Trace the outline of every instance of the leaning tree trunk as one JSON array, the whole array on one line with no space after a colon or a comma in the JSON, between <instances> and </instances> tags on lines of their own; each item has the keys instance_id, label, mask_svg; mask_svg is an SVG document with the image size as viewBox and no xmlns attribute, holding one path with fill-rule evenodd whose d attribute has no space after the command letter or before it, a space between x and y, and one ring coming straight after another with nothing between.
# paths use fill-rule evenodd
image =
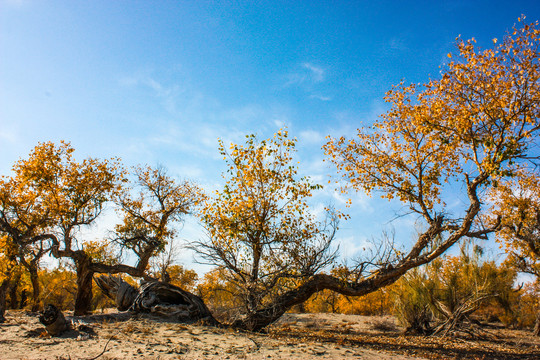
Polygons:
<instances>
[{"instance_id":1,"label":"leaning tree trunk","mask_svg":"<svg viewBox=\"0 0 540 360\"><path fill-rule=\"evenodd\" d=\"M326 289L337 292L344 295L355 296L362 296L375 291L383 287L394 283L407 270L403 268L401 269L389 269L382 271L376 276L364 280L354 284L349 284L339 279L329 275L323 274L318 274L313 276L306 282L295 289L290 290L278 297L267 306L251 313L242 318L235 321L232 325L234 327L251 331L259 331L274 322L293 306L307 301L312 295Z\"/></svg>"},{"instance_id":2,"label":"leaning tree trunk","mask_svg":"<svg viewBox=\"0 0 540 360\"><path fill-rule=\"evenodd\" d=\"M119 310L131 310L138 313L148 313L179 321L190 322L198 321L203 322L209 325L219 325L219 323L213 316L200 297L199 297L171 284L157 281L150 281L143 284L138 290L133 287L119 277L102 275L95 278L96 283L102 290L105 295L115 300Z\"/></svg>"},{"instance_id":3,"label":"leaning tree trunk","mask_svg":"<svg viewBox=\"0 0 540 360\"><path fill-rule=\"evenodd\" d=\"M85 315L91 312L91 304L93 296L92 289L92 281L94 273L91 268L91 260L85 257L85 258L76 261L77 289L75 303L74 315L77 316Z\"/></svg>"}]
</instances>

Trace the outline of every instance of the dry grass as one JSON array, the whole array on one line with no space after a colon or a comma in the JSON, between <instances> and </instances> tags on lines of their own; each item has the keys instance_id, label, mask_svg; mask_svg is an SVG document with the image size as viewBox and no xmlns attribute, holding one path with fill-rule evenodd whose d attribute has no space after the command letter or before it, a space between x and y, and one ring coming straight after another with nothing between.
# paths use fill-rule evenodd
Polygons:
<instances>
[{"instance_id":1,"label":"dry grass","mask_svg":"<svg viewBox=\"0 0 540 360\"><path fill-rule=\"evenodd\" d=\"M394 321L392 321L388 319L376 319L369 322L370 325L373 330L384 332L397 332L398 328Z\"/></svg>"}]
</instances>

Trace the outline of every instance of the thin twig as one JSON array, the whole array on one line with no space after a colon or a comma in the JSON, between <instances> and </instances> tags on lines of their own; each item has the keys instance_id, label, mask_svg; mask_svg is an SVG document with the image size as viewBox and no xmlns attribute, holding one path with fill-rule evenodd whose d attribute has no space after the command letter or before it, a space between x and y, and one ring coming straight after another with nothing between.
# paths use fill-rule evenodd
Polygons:
<instances>
[{"instance_id":1,"label":"thin twig","mask_svg":"<svg viewBox=\"0 0 540 360\"><path fill-rule=\"evenodd\" d=\"M256 347L254 351L258 351L260 348L260 344L250 337L249 336L245 336L254 343Z\"/></svg>"},{"instance_id":2,"label":"thin twig","mask_svg":"<svg viewBox=\"0 0 540 360\"><path fill-rule=\"evenodd\" d=\"M114 338L116 334L113 334L109 339L105 345L101 353L95 357L86 359L84 360L95 360L102 356L106 351L107 349L107 347L110 341Z\"/></svg>"}]
</instances>

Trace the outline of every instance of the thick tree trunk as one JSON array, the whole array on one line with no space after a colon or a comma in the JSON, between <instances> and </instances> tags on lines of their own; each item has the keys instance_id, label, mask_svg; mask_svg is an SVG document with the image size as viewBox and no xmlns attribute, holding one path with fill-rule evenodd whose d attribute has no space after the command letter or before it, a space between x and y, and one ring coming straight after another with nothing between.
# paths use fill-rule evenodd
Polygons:
<instances>
[{"instance_id":1,"label":"thick tree trunk","mask_svg":"<svg viewBox=\"0 0 540 360\"><path fill-rule=\"evenodd\" d=\"M123 311L128 311L137 297L138 292L135 288L117 276L104 275L100 275L95 278L96 283L98 286L106 296L114 300L116 304L118 310Z\"/></svg>"},{"instance_id":2,"label":"thick tree trunk","mask_svg":"<svg viewBox=\"0 0 540 360\"><path fill-rule=\"evenodd\" d=\"M6 322L5 321L5 317L4 317L6 309L6 294L8 290L9 284L9 278L3 280L0 284L0 323Z\"/></svg>"},{"instance_id":3,"label":"thick tree trunk","mask_svg":"<svg viewBox=\"0 0 540 360\"><path fill-rule=\"evenodd\" d=\"M21 296L18 308L21 309L22 309L26 306L27 302L27 293L26 289L23 289L21 293Z\"/></svg>"},{"instance_id":4,"label":"thick tree trunk","mask_svg":"<svg viewBox=\"0 0 540 360\"><path fill-rule=\"evenodd\" d=\"M9 306L11 309L15 309L19 308L19 303L17 297L17 292L21 278L21 273L17 272L15 276L10 282L8 293L9 293Z\"/></svg>"},{"instance_id":5,"label":"thick tree trunk","mask_svg":"<svg viewBox=\"0 0 540 360\"><path fill-rule=\"evenodd\" d=\"M476 189L489 175L483 174L471 181L467 181L467 190L471 203L460 226L452 226L452 230L448 237L434 248L430 249L430 244L442 233L448 230L448 225L443 225L444 220L443 216L437 216L432 220L428 229L419 238L408 254L395 264L387 264L367 277L354 282L350 282L336 277L324 274L315 274L295 289L290 290L277 297L263 308L257 308L234 322L231 326L252 331L259 331L276 321L288 310L295 305L305 302L314 294L327 289L348 296L362 296L394 283L409 270L428 263L441 255L463 237L480 237L495 230L487 229L475 232L470 232L471 227L480 209L480 202L476 194ZM186 297L178 302L172 303L168 300L169 294L166 290L161 300L156 301L160 294L154 291L150 291L150 286L146 292L137 296L143 309L159 309L161 303L176 305L182 305L190 302ZM196 302L201 304L200 309L208 310L200 298ZM136 308L137 300L135 300L132 308ZM194 307L200 307L197 303Z\"/></svg>"},{"instance_id":6,"label":"thick tree trunk","mask_svg":"<svg viewBox=\"0 0 540 360\"><path fill-rule=\"evenodd\" d=\"M77 288L75 303L74 315L77 316L85 315L91 312L91 304L93 296L92 289L92 281L94 273L91 268L91 260L88 258L84 258L76 262Z\"/></svg>"},{"instance_id":7,"label":"thick tree trunk","mask_svg":"<svg viewBox=\"0 0 540 360\"><path fill-rule=\"evenodd\" d=\"M377 290L383 287L391 284L398 280L410 267L404 266L400 269L384 269L374 276L353 284L345 282L332 276L324 274L317 274L297 288L289 291L280 296L268 306L247 315L245 317L234 322L231 326L252 331L259 331L276 321L288 310L293 306L307 301L313 294L326 289L337 292L344 295L355 296L362 296Z\"/></svg>"},{"instance_id":8,"label":"thick tree trunk","mask_svg":"<svg viewBox=\"0 0 540 360\"><path fill-rule=\"evenodd\" d=\"M28 270L30 274L30 279L32 286L32 305L31 309L34 313L35 312L40 310L40 287L38 275L38 271L37 267L32 266Z\"/></svg>"}]
</instances>

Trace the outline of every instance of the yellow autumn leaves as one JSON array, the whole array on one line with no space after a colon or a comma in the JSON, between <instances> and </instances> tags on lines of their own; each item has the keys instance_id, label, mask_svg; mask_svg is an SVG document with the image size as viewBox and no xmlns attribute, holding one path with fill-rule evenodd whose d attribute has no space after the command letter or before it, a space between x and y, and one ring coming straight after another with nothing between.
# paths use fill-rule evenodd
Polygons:
<instances>
[{"instance_id":1,"label":"yellow autumn leaves","mask_svg":"<svg viewBox=\"0 0 540 360\"><path fill-rule=\"evenodd\" d=\"M501 218L501 229L497 234L497 239L501 245L509 254L507 261L522 271L540 276L540 180L537 174L521 170L518 175L501 183L491 190L492 202L492 222L495 216Z\"/></svg>"},{"instance_id":2,"label":"yellow autumn leaves","mask_svg":"<svg viewBox=\"0 0 540 360\"><path fill-rule=\"evenodd\" d=\"M482 50L476 46L474 39L467 41L458 40L458 53L444 69L440 80L433 80L421 85L397 85L387 93L385 99L392 107L372 127L359 129L357 137L332 139L324 147L326 153L352 189L369 191L379 190L383 197L399 199L428 219L432 217L435 205L441 203L446 182L450 179L466 182L475 179L486 186L488 182L513 175L526 164L524 160L537 143L540 103L540 66L537 48L540 43L538 24L534 23L512 31L499 43L494 39L495 48ZM436 209L441 212L445 205Z\"/></svg>"},{"instance_id":3,"label":"yellow autumn leaves","mask_svg":"<svg viewBox=\"0 0 540 360\"><path fill-rule=\"evenodd\" d=\"M297 139L289 139L286 130L281 130L272 138L258 141L254 135L247 135L245 145L232 144L228 150L222 141L219 142L219 150L226 160L228 168L224 177L226 181L223 190L215 192L215 197L204 200L201 211L201 218L212 240L230 251L238 252L247 251L254 251L258 244L281 243L285 246L297 246L317 232L316 224L308 212L306 202L314 190L320 188L320 185L311 184L307 178L297 178L297 169L293 162L292 154Z\"/></svg>"},{"instance_id":4,"label":"yellow autumn leaves","mask_svg":"<svg viewBox=\"0 0 540 360\"><path fill-rule=\"evenodd\" d=\"M322 188L305 177L300 177L293 157L297 140L289 138L286 130L280 130L272 138L259 140L253 135L247 135L244 144L232 144L228 147L220 140L219 149L227 164L227 170L223 175L225 182L224 187L203 201L201 208L201 219L209 237L193 246L200 256L212 265L218 266L220 272L237 290L235 296L247 313L255 311L291 286L306 279L331 262L333 255L329 246L338 222L330 211L327 222L317 220L309 211L308 202L314 190Z\"/></svg>"}]
</instances>

